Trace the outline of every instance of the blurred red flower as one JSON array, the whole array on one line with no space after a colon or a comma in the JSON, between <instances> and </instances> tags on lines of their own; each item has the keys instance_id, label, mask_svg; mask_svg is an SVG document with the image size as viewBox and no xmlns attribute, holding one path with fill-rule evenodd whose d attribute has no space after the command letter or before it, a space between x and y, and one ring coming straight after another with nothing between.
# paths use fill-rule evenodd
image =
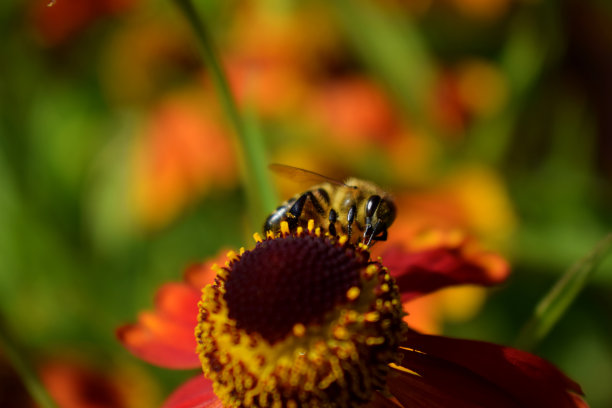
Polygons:
<instances>
[{"instance_id":1,"label":"blurred red flower","mask_svg":"<svg viewBox=\"0 0 612 408\"><path fill-rule=\"evenodd\" d=\"M101 18L118 14L126 11L135 5L139 0L38 0L32 3L31 18L42 43L46 45L57 45L72 38L91 24Z\"/></svg>"}]
</instances>

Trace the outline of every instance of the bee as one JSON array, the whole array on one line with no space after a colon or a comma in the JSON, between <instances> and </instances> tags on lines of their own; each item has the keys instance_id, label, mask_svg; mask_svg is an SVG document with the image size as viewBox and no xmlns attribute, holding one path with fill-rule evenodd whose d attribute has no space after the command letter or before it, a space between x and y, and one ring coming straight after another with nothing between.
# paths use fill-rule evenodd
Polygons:
<instances>
[{"instance_id":1,"label":"bee","mask_svg":"<svg viewBox=\"0 0 612 408\"><path fill-rule=\"evenodd\" d=\"M269 231L278 232L282 221L287 221L292 232L299 226L306 228L308 220L312 219L331 235L346 234L351 242L355 244L360 241L369 247L373 241L385 241L387 237L387 230L394 220L396 215L396 208L391 196L373 183L355 178L349 178L344 183L311 171L280 164L272 164L268 167L274 172L298 180L320 182L310 189L287 200L268 216L263 226L264 234Z\"/></svg>"}]
</instances>

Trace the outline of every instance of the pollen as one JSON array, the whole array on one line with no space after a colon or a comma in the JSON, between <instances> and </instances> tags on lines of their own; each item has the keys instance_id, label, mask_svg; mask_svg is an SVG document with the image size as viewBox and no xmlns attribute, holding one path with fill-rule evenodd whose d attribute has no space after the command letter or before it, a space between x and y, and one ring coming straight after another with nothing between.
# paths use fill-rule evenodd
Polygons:
<instances>
[{"instance_id":1,"label":"pollen","mask_svg":"<svg viewBox=\"0 0 612 408\"><path fill-rule=\"evenodd\" d=\"M253 234L253 238L256 243L262 242L263 240L260 235L260 234L256 232L256 233Z\"/></svg>"},{"instance_id":2,"label":"pollen","mask_svg":"<svg viewBox=\"0 0 612 408\"><path fill-rule=\"evenodd\" d=\"M365 269L364 273L364 277L367 279L369 279L377 273L378 273L378 268L376 264L371 264Z\"/></svg>"},{"instance_id":3,"label":"pollen","mask_svg":"<svg viewBox=\"0 0 612 408\"><path fill-rule=\"evenodd\" d=\"M379 320L380 318L380 314L377 312L370 312L365 314L365 320L369 322L375 322Z\"/></svg>"},{"instance_id":4,"label":"pollen","mask_svg":"<svg viewBox=\"0 0 612 408\"><path fill-rule=\"evenodd\" d=\"M352 287L347 291L346 295L347 299L352 301L358 298L360 293L360 289L357 287Z\"/></svg>"},{"instance_id":5,"label":"pollen","mask_svg":"<svg viewBox=\"0 0 612 408\"><path fill-rule=\"evenodd\" d=\"M293 326L293 335L297 336L295 337L301 337L305 335L306 329L304 325L299 323Z\"/></svg>"},{"instance_id":6,"label":"pollen","mask_svg":"<svg viewBox=\"0 0 612 408\"><path fill-rule=\"evenodd\" d=\"M289 234L290 231L288 222L286 221L282 221L280 225L280 229L282 234Z\"/></svg>"},{"instance_id":7,"label":"pollen","mask_svg":"<svg viewBox=\"0 0 612 408\"><path fill-rule=\"evenodd\" d=\"M228 251L226 255L227 258L230 262L237 259L237 255L235 251L231 250L232 251Z\"/></svg>"},{"instance_id":8,"label":"pollen","mask_svg":"<svg viewBox=\"0 0 612 408\"><path fill-rule=\"evenodd\" d=\"M226 267L218 267L215 283L206 287L203 291L196 331L197 349L204 373L213 381L215 392L225 407L360 407L371 401L376 391L383 391L390 363L399 363L397 349L406 330L398 291L386 268L371 259L367 249L334 236L322 236L312 221L306 229L290 233L287 225L281 225L281 233L267 235L263 240L257 233L253 236L256 243L254 249L229 253Z\"/></svg>"}]
</instances>

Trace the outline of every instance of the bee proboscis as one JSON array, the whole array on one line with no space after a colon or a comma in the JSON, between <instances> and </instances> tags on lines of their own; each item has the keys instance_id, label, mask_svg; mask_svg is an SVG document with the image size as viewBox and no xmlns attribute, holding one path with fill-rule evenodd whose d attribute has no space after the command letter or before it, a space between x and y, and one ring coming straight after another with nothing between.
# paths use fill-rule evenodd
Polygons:
<instances>
[{"instance_id":1,"label":"bee proboscis","mask_svg":"<svg viewBox=\"0 0 612 408\"><path fill-rule=\"evenodd\" d=\"M383 241L387 239L387 230L395 218L396 213L395 204L389 194L371 182L355 178L350 178L343 182L311 171L280 164L270 164L270 169L276 173L298 180L319 182L308 190L296 195L285 202L269 215L264 225L264 233L269 231L278 232L282 221L287 221L292 232L299 226L306 227L309 219L313 219L320 226L332 235L336 235L340 232L347 235L350 241L355 244L361 240L366 246L371 246L373 241Z\"/></svg>"}]
</instances>

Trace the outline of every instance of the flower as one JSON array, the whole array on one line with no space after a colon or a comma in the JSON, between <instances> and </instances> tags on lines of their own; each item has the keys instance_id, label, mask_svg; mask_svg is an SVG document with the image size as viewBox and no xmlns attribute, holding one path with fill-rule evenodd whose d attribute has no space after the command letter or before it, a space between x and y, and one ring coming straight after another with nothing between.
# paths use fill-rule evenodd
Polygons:
<instances>
[{"instance_id":1,"label":"flower","mask_svg":"<svg viewBox=\"0 0 612 408\"><path fill-rule=\"evenodd\" d=\"M382 89L367 77L353 76L334 78L327 84L319 88L313 97L311 103L311 109L314 123L318 123L322 129L321 133L333 137L339 145L344 147L349 146L354 149L371 149L375 146L385 145L394 140L399 134L400 127L399 116L395 113L391 102Z\"/></svg>"},{"instance_id":2,"label":"flower","mask_svg":"<svg viewBox=\"0 0 612 408\"><path fill-rule=\"evenodd\" d=\"M121 408L125 407L142 408L149 407L159 400L159 394L154 383L139 368L128 365L111 363L107 366L96 364L85 357L63 352L45 360L39 367L39 372L42 383L58 406L62 408Z\"/></svg>"},{"instance_id":3,"label":"flower","mask_svg":"<svg viewBox=\"0 0 612 408\"><path fill-rule=\"evenodd\" d=\"M173 219L189 204L212 189L232 187L237 177L237 168L231 141L227 131L220 126L214 115L213 110L206 102L200 93L177 93L166 96L153 111L145 127L136 142L133 151L133 162L131 175L132 197L135 218L144 228L155 229L166 225Z\"/></svg>"},{"instance_id":4,"label":"flower","mask_svg":"<svg viewBox=\"0 0 612 408\"><path fill-rule=\"evenodd\" d=\"M53 46L61 44L69 40L77 38L77 34L92 26L94 22L105 17L117 15L126 12L137 4L137 0L92 0L88 1L72 0L65 0L53 2L43 0L31 2L30 17L39 37L40 42L46 45Z\"/></svg>"},{"instance_id":5,"label":"flower","mask_svg":"<svg viewBox=\"0 0 612 408\"><path fill-rule=\"evenodd\" d=\"M138 323L120 328L117 335L126 347L145 360L174 368L202 366L204 374L189 381L170 396L163 407L262 406L473 407L481 406L510 407L585 407L580 387L548 362L526 352L485 342L426 335L407 328L402 319L401 297L414 297L452 284L468 282L490 284L506 277L489 273L473 253L438 248L410 254L389 254L391 269L383 265L382 258L372 260L367 246L351 244L346 237L324 234L310 222L307 228L290 233L286 222L278 235L269 234L264 240L255 233L256 246L251 250L230 251L223 267L213 266L214 274L199 267L189 269L184 283L164 286L158 294L155 312L141 317ZM199 296L198 289L209 282Z\"/></svg>"},{"instance_id":6,"label":"flower","mask_svg":"<svg viewBox=\"0 0 612 408\"><path fill-rule=\"evenodd\" d=\"M76 354L72 351L55 351L52 356L45 356L37 360L35 368L42 385L58 408L151 408L159 399L159 393L156 386L140 367L130 364L112 363L101 364L94 362L91 358ZM4 408L33 408L38 407L24 384L24 380L4 358L0 352L0 405Z\"/></svg>"}]
</instances>

